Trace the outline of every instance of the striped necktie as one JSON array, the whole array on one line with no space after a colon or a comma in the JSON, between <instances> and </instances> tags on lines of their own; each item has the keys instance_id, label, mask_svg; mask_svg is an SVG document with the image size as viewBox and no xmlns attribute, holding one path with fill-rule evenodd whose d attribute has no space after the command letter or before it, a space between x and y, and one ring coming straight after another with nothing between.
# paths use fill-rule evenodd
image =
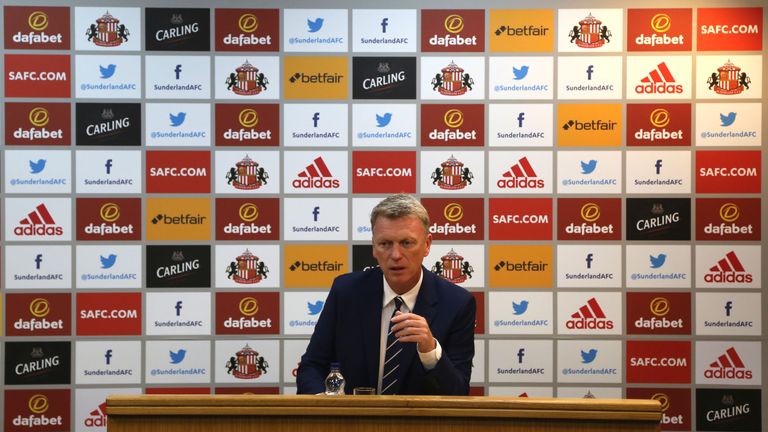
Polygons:
<instances>
[{"instance_id":1,"label":"striped necktie","mask_svg":"<svg viewBox=\"0 0 768 432\"><path fill-rule=\"evenodd\" d=\"M397 384L398 378L401 374L401 366L399 358L399 354L401 354L403 347L392 331L393 323L390 321L386 345L382 379L382 395L394 395L399 388ZM392 316L393 318L398 310L399 311L404 302L402 298L398 296L394 299L395 303L395 307Z\"/></svg>"}]
</instances>

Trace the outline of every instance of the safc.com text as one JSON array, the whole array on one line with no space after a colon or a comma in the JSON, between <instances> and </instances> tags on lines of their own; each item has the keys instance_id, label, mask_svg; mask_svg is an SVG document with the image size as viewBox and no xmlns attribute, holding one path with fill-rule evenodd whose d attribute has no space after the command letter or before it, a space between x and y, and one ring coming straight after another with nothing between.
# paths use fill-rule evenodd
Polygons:
<instances>
[{"instance_id":1,"label":"safc.com text","mask_svg":"<svg viewBox=\"0 0 768 432\"><path fill-rule=\"evenodd\" d=\"M699 175L703 177L717 176L724 177L757 177L757 168L735 167L733 168L699 168Z\"/></svg>"},{"instance_id":2,"label":"safc.com text","mask_svg":"<svg viewBox=\"0 0 768 432\"><path fill-rule=\"evenodd\" d=\"M36 72L32 71L16 72L12 71L8 73L8 77L10 81L18 80L27 81L64 81L68 80L66 72Z\"/></svg>"}]
</instances>

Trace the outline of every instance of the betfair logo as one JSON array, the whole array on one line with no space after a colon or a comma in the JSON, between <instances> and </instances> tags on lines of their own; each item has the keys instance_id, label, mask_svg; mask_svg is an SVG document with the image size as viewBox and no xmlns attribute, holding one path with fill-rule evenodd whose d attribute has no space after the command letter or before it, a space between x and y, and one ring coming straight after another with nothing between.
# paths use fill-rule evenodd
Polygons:
<instances>
[{"instance_id":1,"label":"betfair logo","mask_svg":"<svg viewBox=\"0 0 768 432\"><path fill-rule=\"evenodd\" d=\"M456 14L451 15L447 16L444 22L444 26L446 30L450 33L455 34L461 32L464 28L464 20L460 15Z\"/></svg>"},{"instance_id":2,"label":"betfair logo","mask_svg":"<svg viewBox=\"0 0 768 432\"><path fill-rule=\"evenodd\" d=\"M670 30L672 24L671 19L668 15L664 13L660 13L653 16L650 23L651 27L655 32L660 33L665 33Z\"/></svg>"},{"instance_id":3,"label":"betfair logo","mask_svg":"<svg viewBox=\"0 0 768 432\"><path fill-rule=\"evenodd\" d=\"M100 209L100 216L102 220L109 223L114 222L119 219L120 215L120 208L117 204L113 203L107 203L102 205Z\"/></svg>"},{"instance_id":4,"label":"betfair logo","mask_svg":"<svg viewBox=\"0 0 768 432\"><path fill-rule=\"evenodd\" d=\"M159 223L175 225L200 225L206 223L207 216L202 215L200 214L194 215L187 213L177 216L171 216L164 214L159 214L151 220L152 224L155 225Z\"/></svg>"},{"instance_id":5,"label":"betfair logo","mask_svg":"<svg viewBox=\"0 0 768 432\"><path fill-rule=\"evenodd\" d=\"M28 20L28 24L31 29L35 31L41 31L46 29L49 25L48 18L47 14L41 11L34 11L29 15Z\"/></svg>"},{"instance_id":6,"label":"betfair logo","mask_svg":"<svg viewBox=\"0 0 768 432\"><path fill-rule=\"evenodd\" d=\"M455 109L449 109L444 115L443 121L447 127L452 128L459 128L464 122L464 116L461 110Z\"/></svg>"},{"instance_id":7,"label":"betfair logo","mask_svg":"<svg viewBox=\"0 0 768 432\"><path fill-rule=\"evenodd\" d=\"M258 206L252 203L246 203L241 205L238 211L239 217L245 222L252 222L259 218L259 211Z\"/></svg>"},{"instance_id":8,"label":"betfair logo","mask_svg":"<svg viewBox=\"0 0 768 432\"><path fill-rule=\"evenodd\" d=\"M736 204L732 203L726 203L721 206L719 210L719 216L723 221L728 223L732 223L739 219L740 215L740 208Z\"/></svg>"},{"instance_id":9,"label":"betfair logo","mask_svg":"<svg viewBox=\"0 0 768 432\"><path fill-rule=\"evenodd\" d=\"M28 117L29 121L33 126L38 127L42 127L48 124L50 120L49 113L47 109L41 107L37 107L30 110Z\"/></svg>"},{"instance_id":10,"label":"betfair logo","mask_svg":"<svg viewBox=\"0 0 768 432\"><path fill-rule=\"evenodd\" d=\"M245 297L240 300L238 305L239 311L245 316L249 317L254 316L259 310L258 300L252 297Z\"/></svg>"},{"instance_id":11,"label":"betfair logo","mask_svg":"<svg viewBox=\"0 0 768 432\"><path fill-rule=\"evenodd\" d=\"M42 414L46 412L49 408L49 403L48 399L45 395L39 394L34 394L28 401L28 407L30 411L34 414Z\"/></svg>"},{"instance_id":12,"label":"betfair logo","mask_svg":"<svg viewBox=\"0 0 768 432\"><path fill-rule=\"evenodd\" d=\"M463 208L460 204L456 203L449 203L444 209L443 213L446 220L450 222L457 222L461 220L464 216L464 212Z\"/></svg>"},{"instance_id":13,"label":"betfair logo","mask_svg":"<svg viewBox=\"0 0 768 432\"><path fill-rule=\"evenodd\" d=\"M670 305L668 299L661 297L657 297L652 299L649 305L650 310L654 315L658 317L662 317L666 315L670 312Z\"/></svg>"},{"instance_id":14,"label":"betfair logo","mask_svg":"<svg viewBox=\"0 0 768 432\"><path fill-rule=\"evenodd\" d=\"M252 33L259 28L259 22L258 18L254 14L250 14L245 14L241 15L238 21L238 25L241 31L248 33Z\"/></svg>"},{"instance_id":15,"label":"betfair logo","mask_svg":"<svg viewBox=\"0 0 768 432\"><path fill-rule=\"evenodd\" d=\"M594 222L600 218L601 213L600 208L597 204L593 203L586 203L581 208L581 218L587 222Z\"/></svg>"},{"instance_id":16,"label":"betfair logo","mask_svg":"<svg viewBox=\"0 0 768 432\"><path fill-rule=\"evenodd\" d=\"M664 128L669 124L671 119L669 111L662 108L658 108L653 110L650 114L649 118L652 125L657 128Z\"/></svg>"},{"instance_id":17,"label":"betfair logo","mask_svg":"<svg viewBox=\"0 0 768 432\"><path fill-rule=\"evenodd\" d=\"M290 271L327 272L340 272L344 264L340 262L336 261L319 260L315 262L311 262L299 261L297 260L289 267Z\"/></svg>"},{"instance_id":18,"label":"betfair logo","mask_svg":"<svg viewBox=\"0 0 768 432\"><path fill-rule=\"evenodd\" d=\"M307 84L305 83L314 84L339 84L344 77L344 75L336 73L330 74L326 72L310 74L306 74L302 72L296 72L288 79L292 84L297 82Z\"/></svg>"},{"instance_id":19,"label":"betfair logo","mask_svg":"<svg viewBox=\"0 0 768 432\"><path fill-rule=\"evenodd\" d=\"M259 122L259 117L258 112L250 108L245 109L241 110L238 116L238 120L241 125L246 128L254 128Z\"/></svg>"},{"instance_id":20,"label":"betfair logo","mask_svg":"<svg viewBox=\"0 0 768 432\"><path fill-rule=\"evenodd\" d=\"M30 302L29 306L29 310L32 315L38 318L42 318L46 316L50 313L50 306L49 302L45 299L41 298L35 298Z\"/></svg>"}]
</instances>

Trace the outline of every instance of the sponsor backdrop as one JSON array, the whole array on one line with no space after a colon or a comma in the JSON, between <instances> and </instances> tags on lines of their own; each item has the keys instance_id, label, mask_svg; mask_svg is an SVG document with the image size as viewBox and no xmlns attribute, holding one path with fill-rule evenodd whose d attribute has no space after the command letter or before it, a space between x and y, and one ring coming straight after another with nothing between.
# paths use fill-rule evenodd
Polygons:
<instances>
[{"instance_id":1,"label":"sponsor backdrop","mask_svg":"<svg viewBox=\"0 0 768 432\"><path fill-rule=\"evenodd\" d=\"M478 302L472 395L657 398L663 405L663 430L764 431L766 335L762 225L766 220L763 138L766 14L759 1L629 2L620 7L596 0L589 5L481 2L473 9L460 2L388 3L336 1L319 10L309 2L209 3L205 1L80 4L33 1L2 7L3 63L0 164L1 370L3 431L105 431L104 397L111 393L294 393L296 368L336 275L372 267L368 213L383 196L399 191L416 194L430 211L433 243L425 268L472 291Z\"/></svg>"}]
</instances>

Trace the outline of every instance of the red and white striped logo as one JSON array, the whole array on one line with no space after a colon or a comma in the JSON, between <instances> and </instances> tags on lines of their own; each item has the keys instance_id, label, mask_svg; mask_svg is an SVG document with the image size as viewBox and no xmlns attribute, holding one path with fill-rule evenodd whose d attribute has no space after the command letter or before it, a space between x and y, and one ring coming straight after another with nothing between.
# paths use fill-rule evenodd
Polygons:
<instances>
[{"instance_id":1,"label":"red and white striped logo","mask_svg":"<svg viewBox=\"0 0 768 432\"><path fill-rule=\"evenodd\" d=\"M664 61L659 63L655 69L649 72L648 76L640 80L641 84L638 84L635 88L636 93L641 94L679 94L683 93L683 86L679 84L675 84L676 80L672 73Z\"/></svg>"},{"instance_id":2,"label":"red and white striped logo","mask_svg":"<svg viewBox=\"0 0 768 432\"><path fill-rule=\"evenodd\" d=\"M317 157L312 164L308 165L304 170L297 175L297 179L293 180L292 184L294 188L336 189L340 187L340 182L336 179L334 179L332 174L322 157Z\"/></svg>"},{"instance_id":3,"label":"red and white striped logo","mask_svg":"<svg viewBox=\"0 0 768 432\"><path fill-rule=\"evenodd\" d=\"M56 226L56 222L44 204L40 204L24 218L19 221L19 225L14 230L14 234L18 236L59 236L63 234L63 228Z\"/></svg>"},{"instance_id":4,"label":"red and white striped logo","mask_svg":"<svg viewBox=\"0 0 768 432\"><path fill-rule=\"evenodd\" d=\"M729 347L726 352L718 357L716 361L710 363L709 368L704 373L704 377L712 379L752 379L752 371L748 369L734 347Z\"/></svg>"},{"instance_id":5,"label":"red and white striped logo","mask_svg":"<svg viewBox=\"0 0 768 432\"><path fill-rule=\"evenodd\" d=\"M509 170L503 173L502 178L497 181L497 186L500 188L525 188L529 189L540 188L544 188L544 179L539 179L537 174L527 157L523 156L516 164L510 166Z\"/></svg>"},{"instance_id":6,"label":"red and white striped logo","mask_svg":"<svg viewBox=\"0 0 768 432\"><path fill-rule=\"evenodd\" d=\"M573 313L570 320L566 321L566 328L571 329L602 329L609 330L614 328L614 321L608 319L598 302L594 297L589 299L586 304L579 308L577 312Z\"/></svg>"},{"instance_id":7,"label":"red and white striped logo","mask_svg":"<svg viewBox=\"0 0 768 432\"><path fill-rule=\"evenodd\" d=\"M704 277L705 282L712 283L753 283L753 275L747 272L745 268L734 251L729 251L724 258L720 259L715 266L710 267L709 272Z\"/></svg>"}]
</instances>

